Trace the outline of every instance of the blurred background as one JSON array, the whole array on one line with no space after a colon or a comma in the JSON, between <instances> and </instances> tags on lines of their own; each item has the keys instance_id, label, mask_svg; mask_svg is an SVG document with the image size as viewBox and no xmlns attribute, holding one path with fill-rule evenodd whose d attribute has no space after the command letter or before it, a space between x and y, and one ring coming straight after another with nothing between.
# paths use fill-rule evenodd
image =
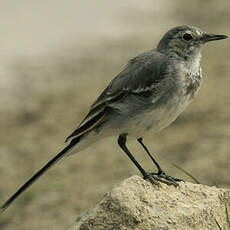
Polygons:
<instances>
[{"instance_id":1,"label":"blurred background","mask_svg":"<svg viewBox=\"0 0 230 230\"><path fill-rule=\"evenodd\" d=\"M129 59L141 52L154 48L161 37L171 27L185 24L194 25L210 32L230 35L230 1L224 0L218 3L214 0L206 1L153 1L125 0L107 1L74 0L64 1L59 0L33 1L22 0L1 2L0 15L0 139L0 200L1 204L36 171L65 146L64 140L76 127L88 111L89 106L113 77L120 72ZM188 177L171 164L176 164L188 171L204 184L226 188L230 188L230 77L230 39L209 44L204 48L202 60L204 83L199 95L184 113L171 126L145 141L165 170L171 175L191 181ZM124 179L139 173L127 157L118 147L116 138L110 138L97 143L88 149L60 162L38 181L11 206L0 218L0 230L11 230L66 229L72 225L78 215L91 208L103 198L104 194ZM147 170L154 170L153 166L140 146L134 141L127 144Z\"/></svg>"}]
</instances>

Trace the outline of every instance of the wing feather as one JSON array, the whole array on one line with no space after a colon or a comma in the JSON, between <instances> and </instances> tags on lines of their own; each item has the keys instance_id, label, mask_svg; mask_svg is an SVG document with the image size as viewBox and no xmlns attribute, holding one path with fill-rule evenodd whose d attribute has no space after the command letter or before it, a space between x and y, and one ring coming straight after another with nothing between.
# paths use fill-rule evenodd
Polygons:
<instances>
[{"instance_id":1,"label":"wing feather","mask_svg":"<svg viewBox=\"0 0 230 230\"><path fill-rule=\"evenodd\" d=\"M155 91L156 100L159 96L159 94L156 89L160 81L165 78L165 72L162 70L165 70L165 57L157 51L150 51L139 55L133 59L130 60L128 64L121 73L116 76L110 83L108 86L91 106L88 114L83 120L78 127L71 135L67 137L66 141L72 138L74 138L86 132L94 127L102 120L105 114L105 108L119 100L123 97L129 94L132 94L143 97L148 97L153 96Z\"/></svg>"}]
</instances>

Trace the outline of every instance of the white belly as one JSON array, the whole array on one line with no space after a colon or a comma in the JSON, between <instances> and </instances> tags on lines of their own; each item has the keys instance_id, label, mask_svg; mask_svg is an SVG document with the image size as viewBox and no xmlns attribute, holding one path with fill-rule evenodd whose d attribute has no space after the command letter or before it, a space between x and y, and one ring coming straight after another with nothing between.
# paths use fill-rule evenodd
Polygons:
<instances>
[{"instance_id":1,"label":"white belly","mask_svg":"<svg viewBox=\"0 0 230 230\"><path fill-rule=\"evenodd\" d=\"M149 134L155 134L169 125L178 117L180 113L182 113L187 106L190 102L189 98L185 97L183 98L179 97L172 100L171 100L166 104L160 108L156 109L154 109L151 111L138 115L130 120L125 128L127 131L129 137L135 137L133 138L143 137Z\"/></svg>"}]
</instances>

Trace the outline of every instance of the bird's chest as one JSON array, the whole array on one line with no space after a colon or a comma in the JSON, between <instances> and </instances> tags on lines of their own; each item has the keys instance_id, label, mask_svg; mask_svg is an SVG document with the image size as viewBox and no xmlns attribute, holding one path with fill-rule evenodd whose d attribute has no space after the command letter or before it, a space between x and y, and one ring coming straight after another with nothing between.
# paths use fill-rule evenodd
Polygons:
<instances>
[{"instance_id":1,"label":"bird's chest","mask_svg":"<svg viewBox=\"0 0 230 230\"><path fill-rule=\"evenodd\" d=\"M141 132L143 137L146 134L151 130L151 133L155 133L161 130L166 127L174 121L184 110L196 95L200 87L202 80L202 76L201 69L199 63L188 67L183 63L178 65L173 65L177 68L173 72L175 73L174 78L174 83L172 87L169 91L163 98L162 102L153 103L153 108L150 110L137 116L136 122L134 128L134 134L136 130L139 136ZM155 104L159 103L158 106Z\"/></svg>"},{"instance_id":2,"label":"bird's chest","mask_svg":"<svg viewBox=\"0 0 230 230\"><path fill-rule=\"evenodd\" d=\"M202 81L202 72L199 61L198 59L197 62L190 63L186 63L186 64L182 63L179 67L179 68L177 76L177 89L169 101L169 105L168 103L169 108L172 112L172 116L178 116L194 98L197 94L200 88Z\"/></svg>"},{"instance_id":3,"label":"bird's chest","mask_svg":"<svg viewBox=\"0 0 230 230\"><path fill-rule=\"evenodd\" d=\"M181 75L180 81L181 89L180 89L183 96L181 97L184 97L189 101L193 99L197 94L202 82L202 71L200 65L198 65L194 64L186 68L184 68L184 70Z\"/></svg>"},{"instance_id":4,"label":"bird's chest","mask_svg":"<svg viewBox=\"0 0 230 230\"><path fill-rule=\"evenodd\" d=\"M148 114L146 114L146 119L144 119L145 125L146 130L152 129L157 132L166 127L174 121L184 110L187 106L197 94L198 91L202 82L202 75L200 66L195 71L190 69L183 68L183 71L180 71L177 76L179 80L176 84L177 85L176 90L172 90L172 93L168 97L164 104L163 104L158 108L154 109Z\"/></svg>"}]
</instances>

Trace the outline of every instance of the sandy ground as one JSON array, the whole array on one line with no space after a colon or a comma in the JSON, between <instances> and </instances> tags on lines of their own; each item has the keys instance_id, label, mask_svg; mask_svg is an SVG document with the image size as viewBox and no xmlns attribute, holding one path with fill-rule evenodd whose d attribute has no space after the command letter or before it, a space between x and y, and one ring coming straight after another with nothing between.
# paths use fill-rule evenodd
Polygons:
<instances>
[{"instance_id":1,"label":"sandy ground","mask_svg":"<svg viewBox=\"0 0 230 230\"><path fill-rule=\"evenodd\" d=\"M84 27L81 22L76 24L77 34L71 34L69 40L58 42L47 51L41 50L17 55L1 67L0 102L1 106L0 135L0 201L2 202L64 146L64 138L70 134L88 111L89 106L108 83L123 67L130 58L141 52L153 48L163 33L173 26L184 24L195 25L213 33L221 33L230 35L229 23L230 19L230 4L228 0L222 1L219 5L213 0L208 3L196 0L192 2L177 1L173 4L169 1L163 1L157 6L147 1L128 1L124 4L122 0L113 3L116 9L102 1L87 13L94 14L101 19L96 21L91 15L91 21L86 23L85 27L93 29L78 29ZM164 169L170 174L191 181L188 177L171 165L176 164L190 172L202 183L226 188L230 187L229 173L230 157L230 116L230 79L229 75L230 67L230 41L226 40L210 44L203 50L202 66L203 66L204 83L199 95L184 113L170 127L145 141L154 153ZM77 215L93 206L115 185L125 178L138 173L136 169L119 148L115 138L103 140L75 156L64 160L50 171L35 184L0 217L0 228L4 230L53 229L65 229L72 224ZM129 147L146 169L153 169L153 166L136 142L130 142ZM85 4L82 9L85 13L91 4ZM86 16L82 13L82 21Z\"/></svg>"}]
</instances>

